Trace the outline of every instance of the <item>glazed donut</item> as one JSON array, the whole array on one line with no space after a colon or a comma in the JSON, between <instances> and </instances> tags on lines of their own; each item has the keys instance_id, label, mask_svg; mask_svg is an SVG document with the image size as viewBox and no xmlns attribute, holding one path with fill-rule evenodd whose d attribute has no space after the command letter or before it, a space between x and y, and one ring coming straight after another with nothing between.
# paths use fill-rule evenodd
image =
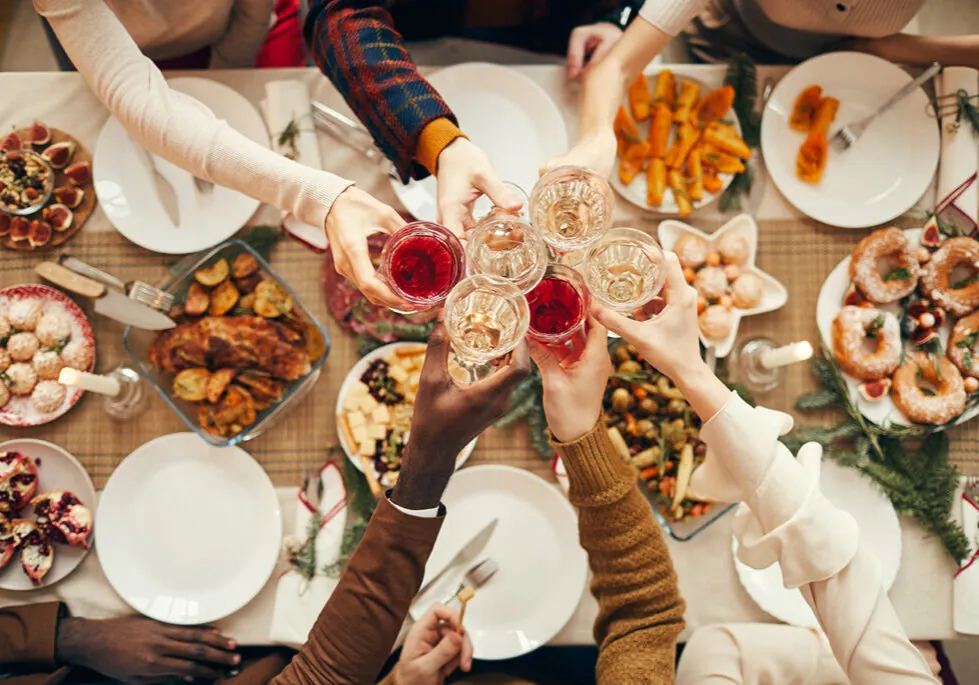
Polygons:
<instances>
[{"instance_id":1,"label":"glazed donut","mask_svg":"<svg viewBox=\"0 0 979 685\"><path fill-rule=\"evenodd\" d=\"M979 306L979 280L971 279L963 287L953 288L954 283L950 282L953 272L959 267L966 267L974 274L979 273L979 242L971 238L957 237L945 241L924 267L921 280L922 290L926 296L939 306L944 308L954 316L966 316Z\"/></svg>"},{"instance_id":2,"label":"glazed donut","mask_svg":"<svg viewBox=\"0 0 979 685\"><path fill-rule=\"evenodd\" d=\"M920 268L913 248L903 232L895 227L875 231L861 241L853 251L850 267L850 279L866 299L876 304L886 304L894 302L910 294L915 290L920 274ZM878 262L882 259L888 259L893 263L892 272L901 269L907 271L908 278L887 280L878 270Z\"/></svg>"},{"instance_id":3,"label":"glazed donut","mask_svg":"<svg viewBox=\"0 0 979 685\"><path fill-rule=\"evenodd\" d=\"M920 352L909 355L908 360L894 373L892 396L895 406L909 419L917 423L936 425L947 423L963 413L967 398L962 377L959 371L951 361L943 357L930 357ZM934 388L935 395L926 395L919 386L919 378Z\"/></svg>"},{"instance_id":4,"label":"glazed donut","mask_svg":"<svg viewBox=\"0 0 979 685\"><path fill-rule=\"evenodd\" d=\"M900 364L902 353L902 344L898 320L893 314L866 307L844 306L834 320L832 328L833 349L841 368L847 373L861 380L877 380L890 375ZM869 352L865 348L868 338L875 338L877 342L876 350ZM873 328L873 335L868 335Z\"/></svg>"},{"instance_id":5,"label":"glazed donut","mask_svg":"<svg viewBox=\"0 0 979 685\"><path fill-rule=\"evenodd\" d=\"M708 243L698 236L689 233L683 235L677 239L673 247L673 251L677 255L682 267L686 268L697 269L705 263L708 251Z\"/></svg>"},{"instance_id":6,"label":"glazed donut","mask_svg":"<svg viewBox=\"0 0 979 685\"><path fill-rule=\"evenodd\" d=\"M979 379L979 340L970 346L967 339L974 334L979 338L979 311L955 322L948 344L947 356L963 374Z\"/></svg>"}]
</instances>

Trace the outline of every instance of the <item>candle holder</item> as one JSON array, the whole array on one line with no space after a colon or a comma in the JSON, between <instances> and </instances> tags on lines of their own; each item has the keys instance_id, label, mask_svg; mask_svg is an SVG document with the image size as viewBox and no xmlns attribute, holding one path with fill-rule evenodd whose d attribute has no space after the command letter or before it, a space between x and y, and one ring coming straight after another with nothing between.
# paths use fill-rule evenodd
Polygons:
<instances>
[{"instance_id":1,"label":"candle holder","mask_svg":"<svg viewBox=\"0 0 979 685\"><path fill-rule=\"evenodd\" d=\"M112 418L118 420L131 420L144 412L147 406L147 384L143 379L134 369L121 365L110 372L106 375L114 379L120 384L120 392L114 396L103 396L103 411Z\"/></svg>"},{"instance_id":2,"label":"candle holder","mask_svg":"<svg viewBox=\"0 0 979 685\"><path fill-rule=\"evenodd\" d=\"M783 367L795 363L808 360L813 354L812 346L805 341L779 346L777 342L767 337L757 337L746 340L740 345L735 353L737 367L739 371L739 379L752 391L761 393L775 390L781 383L783 376Z\"/></svg>"}]
</instances>

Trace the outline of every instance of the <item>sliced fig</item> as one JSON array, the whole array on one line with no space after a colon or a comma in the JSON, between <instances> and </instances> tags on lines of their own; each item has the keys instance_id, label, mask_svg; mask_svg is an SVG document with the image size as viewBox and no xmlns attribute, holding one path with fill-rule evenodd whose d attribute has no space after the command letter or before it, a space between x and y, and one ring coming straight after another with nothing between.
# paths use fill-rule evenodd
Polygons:
<instances>
[{"instance_id":1,"label":"sliced fig","mask_svg":"<svg viewBox=\"0 0 979 685\"><path fill-rule=\"evenodd\" d=\"M39 220L35 220L30 223L29 235L28 239L32 247L41 247L49 243L53 234L52 226L45 221Z\"/></svg>"},{"instance_id":2,"label":"sliced fig","mask_svg":"<svg viewBox=\"0 0 979 685\"><path fill-rule=\"evenodd\" d=\"M60 186L54 190L54 197L56 201L72 209L77 208L83 200L84 196L84 192L81 188L73 186Z\"/></svg>"},{"instance_id":3,"label":"sliced fig","mask_svg":"<svg viewBox=\"0 0 979 685\"><path fill-rule=\"evenodd\" d=\"M60 169L66 166L69 162L75 151L76 145L71 140L51 145L44 150L41 155L54 169Z\"/></svg>"},{"instance_id":4,"label":"sliced fig","mask_svg":"<svg viewBox=\"0 0 979 685\"><path fill-rule=\"evenodd\" d=\"M0 515L1 522L0 523L0 569L2 569L8 564L17 548L17 545L14 539L10 523Z\"/></svg>"},{"instance_id":5,"label":"sliced fig","mask_svg":"<svg viewBox=\"0 0 979 685\"><path fill-rule=\"evenodd\" d=\"M73 213L66 205L55 203L45 208L42 214L43 218L51 227L54 231L61 232L65 231L71 226L73 219Z\"/></svg>"},{"instance_id":6,"label":"sliced fig","mask_svg":"<svg viewBox=\"0 0 979 685\"><path fill-rule=\"evenodd\" d=\"M930 307L930 302L925 299L920 299L909 304L906 310L907 315L916 319L920 318L921 315L929 311Z\"/></svg>"},{"instance_id":7,"label":"sliced fig","mask_svg":"<svg viewBox=\"0 0 979 685\"><path fill-rule=\"evenodd\" d=\"M53 563L53 548L51 544L34 522L18 520L21 532L17 535L21 538L21 559L22 565L33 585L39 586L50 569Z\"/></svg>"},{"instance_id":8,"label":"sliced fig","mask_svg":"<svg viewBox=\"0 0 979 685\"><path fill-rule=\"evenodd\" d=\"M864 399L871 402L879 401L889 394L893 382L888 378L884 378L879 380L867 381L859 385L859 392Z\"/></svg>"},{"instance_id":9,"label":"sliced fig","mask_svg":"<svg viewBox=\"0 0 979 685\"><path fill-rule=\"evenodd\" d=\"M867 301L854 284L851 284L847 290L843 300L843 306L860 306L862 305Z\"/></svg>"},{"instance_id":10,"label":"sliced fig","mask_svg":"<svg viewBox=\"0 0 979 685\"><path fill-rule=\"evenodd\" d=\"M909 338L918 330L919 326L918 320L910 316L904 315L901 320L901 333L905 338Z\"/></svg>"},{"instance_id":11,"label":"sliced fig","mask_svg":"<svg viewBox=\"0 0 979 685\"><path fill-rule=\"evenodd\" d=\"M36 466L30 458L19 454L22 458L15 462L12 469L6 470L0 478L0 513L15 513L26 507L36 494L38 486L38 474Z\"/></svg>"},{"instance_id":12,"label":"sliced fig","mask_svg":"<svg viewBox=\"0 0 979 685\"><path fill-rule=\"evenodd\" d=\"M0 151L18 150L23 148L23 142L20 137L16 132L11 132L4 137L0 143Z\"/></svg>"},{"instance_id":13,"label":"sliced fig","mask_svg":"<svg viewBox=\"0 0 979 685\"><path fill-rule=\"evenodd\" d=\"M82 161L72 164L63 170L70 183L76 186L82 186L88 184L91 180L91 166L89 162L85 161Z\"/></svg>"},{"instance_id":14,"label":"sliced fig","mask_svg":"<svg viewBox=\"0 0 979 685\"><path fill-rule=\"evenodd\" d=\"M919 346L925 345L938 338L939 334L938 330L933 327L931 328L919 328L912 333L910 337L911 342Z\"/></svg>"},{"instance_id":15,"label":"sliced fig","mask_svg":"<svg viewBox=\"0 0 979 685\"><path fill-rule=\"evenodd\" d=\"M930 312L934 318L935 322L934 327L939 328L945 323L947 316L945 310L939 307L936 307L932 309L931 308Z\"/></svg>"},{"instance_id":16,"label":"sliced fig","mask_svg":"<svg viewBox=\"0 0 979 685\"><path fill-rule=\"evenodd\" d=\"M87 548L89 535L91 532L93 523L90 509L83 504L73 492L58 490L37 495L32 501L39 528L52 540L73 546Z\"/></svg>"},{"instance_id":17,"label":"sliced fig","mask_svg":"<svg viewBox=\"0 0 979 685\"><path fill-rule=\"evenodd\" d=\"M10 239L14 241L24 241L28 240L30 232L30 222L26 217L12 217L10 229Z\"/></svg>"},{"instance_id":18,"label":"sliced fig","mask_svg":"<svg viewBox=\"0 0 979 685\"><path fill-rule=\"evenodd\" d=\"M0 213L0 237L8 235L10 231L12 221L12 217L9 215L4 213Z\"/></svg>"},{"instance_id":19,"label":"sliced fig","mask_svg":"<svg viewBox=\"0 0 979 685\"><path fill-rule=\"evenodd\" d=\"M32 125L29 133L30 141L34 146L43 147L49 144L51 140L51 134L49 129L43 124L35 120Z\"/></svg>"},{"instance_id":20,"label":"sliced fig","mask_svg":"<svg viewBox=\"0 0 979 685\"><path fill-rule=\"evenodd\" d=\"M939 227L937 217L932 216L925 225L922 231L920 242L924 246L928 248L934 249L939 247L943 241L943 236Z\"/></svg>"}]
</instances>

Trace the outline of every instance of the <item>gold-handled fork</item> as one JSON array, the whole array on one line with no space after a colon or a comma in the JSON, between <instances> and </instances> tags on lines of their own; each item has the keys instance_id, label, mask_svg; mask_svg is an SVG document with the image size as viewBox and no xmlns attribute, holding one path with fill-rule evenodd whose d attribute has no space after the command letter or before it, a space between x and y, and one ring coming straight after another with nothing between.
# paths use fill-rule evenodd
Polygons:
<instances>
[{"instance_id":1,"label":"gold-handled fork","mask_svg":"<svg viewBox=\"0 0 979 685\"><path fill-rule=\"evenodd\" d=\"M475 591L487 583L499 570L498 564L492 558L486 558L476 564L467 571L462 582L456 592L442 604L448 605L454 600L458 599L461 605L460 616L460 625L465 612L467 603L475 595Z\"/></svg>"}]
</instances>

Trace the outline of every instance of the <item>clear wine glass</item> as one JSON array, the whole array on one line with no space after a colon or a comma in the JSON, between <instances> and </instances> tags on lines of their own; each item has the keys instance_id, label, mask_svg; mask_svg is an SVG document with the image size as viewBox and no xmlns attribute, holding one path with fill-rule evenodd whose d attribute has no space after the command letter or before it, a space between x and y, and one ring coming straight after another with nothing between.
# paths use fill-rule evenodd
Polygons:
<instances>
[{"instance_id":1,"label":"clear wine glass","mask_svg":"<svg viewBox=\"0 0 979 685\"><path fill-rule=\"evenodd\" d=\"M570 252L584 249L596 241L611 225L613 217L613 197L611 187L605 179L589 169L572 166L561 166L550 171L540 178L532 190L530 201L530 214L532 223L541 233L547 243L559 253Z\"/></svg>"},{"instance_id":2,"label":"clear wine glass","mask_svg":"<svg viewBox=\"0 0 979 685\"><path fill-rule=\"evenodd\" d=\"M586 322L590 306L590 299L588 289L580 273L566 265L551 263L547 268L542 280L526 297L530 312L530 321L527 335L531 339L549 348L556 353L564 364L576 360L584 348Z\"/></svg>"},{"instance_id":3,"label":"clear wine glass","mask_svg":"<svg viewBox=\"0 0 979 685\"><path fill-rule=\"evenodd\" d=\"M503 185L514 194L518 196L522 202L520 209L513 211L506 210L500 207L496 206L488 196L484 194L479 197L474 204L472 213L475 222L479 223L488 216L493 213L501 213L514 215L528 222L530 217L529 210L529 197L526 191L522 187L515 183L508 181L504 181Z\"/></svg>"},{"instance_id":4,"label":"clear wine glass","mask_svg":"<svg viewBox=\"0 0 979 685\"><path fill-rule=\"evenodd\" d=\"M494 276L479 274L464 279L453 288L446 301L444 322L454 354L456 363L466 374L465 382L474 382L494 372L498 363L516 347L527 332L530 316L526 298L514 285Z\"/></svg>"},{"instance_id":5,"label":"clear wine glass","mask_svg":"<svg viewBox=\"0 0 979 685\"><path fill-rule=\"evenodd\" d=\"M622 312L633 312L641 308L661 293L666 277L664 254L656 240L644 232L636 229L623 227L612 229L602 235L598 241L589 248L585 256L583 270L585 281L592 296L607 308Z\"/></svg>"},{"instance_id":6,"label":"clear wine glass","mask_svg":"<svg viewBox=\"0 0 979 685\"><path fill-rule=\"evenodd\" d=\"M469 275L484 274L494 276L512 284L522 293L527 293L539 283L545 272L549 259L548 247L537 230L527 221L507 212L490 212L466 237L466 249L467 271Z\"/></svg>"},{"instance_id":7,"label":"clear wine glass","mask_svg":"<svg viewBox=\"0 0 979 685\"><path fill-rule=\"evenodd\" d=\"M378 276L398 296L409 304L409 308L399 313L408 313L430 309L443 303L451 290L464 276L465 253L462 244L454 234L443 226L431 222L417 221L406 225L393 234L386 242L381 253Z\"/></svg>"}]
</instances>

